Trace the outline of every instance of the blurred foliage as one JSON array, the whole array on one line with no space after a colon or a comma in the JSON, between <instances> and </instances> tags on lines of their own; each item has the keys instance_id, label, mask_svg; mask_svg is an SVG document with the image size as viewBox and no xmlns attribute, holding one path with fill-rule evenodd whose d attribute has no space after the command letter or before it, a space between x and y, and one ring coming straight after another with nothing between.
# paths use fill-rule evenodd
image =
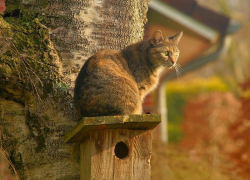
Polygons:
<instances>
[{"instance_id":1,"label":"blurred foliage","mask_svg":"<svg viewBox=\"0 0 250 180\"><path fill-rule=\"evenodd\" d=\"M196 0L199 4L215 11L220 12L241 23L241 28L235 34L227 36L226 41L227 48L222 54L219 61L210 64L193 73L191 77L212 76L218 76L230 92L218 94L209 92L205 90L195 94L191 92L190 96L178 95L182 97L186 97L186 99L178 97L178 101L181 99L186 102L181 108L184 113L184 117L179 116L176 124L183 120L181 124L182 131L181 132L183 138L180 144L188 150L187 152L199 154L199 157L206 157L212 161L220 168L224 168L227 174L231 174L229 179L239 179L250 180L250 103L250 57L249 53L250 41L249 31L250 25L250 0L213 0L209 1L203 0ZM173 117L178 116L176 111L171 118L171 113L178 104L175 104L169 112L169 121L174 121ZM191 83L187 82L183 84L190 90ZM174 130L175 139L178 128L169 127ZM168 107L173 103L173 100L168 103ZM233 93L237 95L241 97L235 97ZM175 90L180 93L179 89ZM196 87L199 91L200 87Z\"/></svg>"},{"instance_id":2,"label":"blurred foliage","mask_svg":"<svg viewBox=\"0 0 250 180\"><path fill-rule=\"evenodd\" d=\"M233 180L243 180L236 177L234 172L227 172L226 169L220 167L219 164L214 163L213 159L209 158L206 156L201 156L198 154L192 152L188 152L184 150L177 146L162 144L154 140L153 147L151 163L151 180Z\"/></svg>"},{"instance_id":3,"label":"blurred foliage","mask_svg":"<svg viewBox=\"0 0 250 180\"><path fill-rule=\"evenodd\" d=\"M172 81L167 84L167 88L166 92L167 96L168 114L168 122L169 141L172 142L179 142L183 136L183 134L180 128L180 124L183 120L184 105L186 104L189 99L201 93L210 93L215 91L220 92L226 92L230 89L228 87L220 78L216 77L212 77L206 79L200 78L196 78L189 81ZM195 113L195 110L191 110L194 111Z\"/></svg>"},{"instance_id":4,"label":"blurred foliage","mask_svg":"<svg viewBox=\"0 0 250 180\"><path fill-rule=\"evenodd\" d=\"M180 147L171 143L169 146L153 144L152 165L152 180L165 179L177 180L182 179L212 179L221 180L225 179L232 180L250 180L250 79L246 81L250 76L250 57L249 53L250 41L249 31L250 27L250 0L196 0L200 5L226 15L232 19L240 22L242 26L235 34L231 34L226 37L225 48L219 59L196 71L187 74L178 81L172 81L167 84L167 90L168 122L169 138L170 142L179 142ZM238 85L244 82L240 89ZM206 79L198 78L196 77L206 77ZM240 97L236 97L235 94Z\"/></svg>"},{"instance_id":5,"label":"blurred foliage","mask_svg":"<svg viewBox=\"0 0 250 180\"><path fill-rule=\"evenodd\" d=\"M201 94L189 100L184 109L184 120L181 124L181 128L182 128L185 135L181 142L181 146L182 146L189 150L199 151L201 155L201 153L214 153L213 156L218 156L219 153L221 157L234 151L235 146L229 136L230 132L229 127L237 120L240 107L239 99L235 97L232 93L229 92L225 93L215 92L208 94ZM199 110L194 113L192 110L193 109Z\"/></svg>"},{"instance_id":6,"label":"blurred foliage","mask_svg":"<svg viewBox=\"0 0 250 180\"><path fill-rule=\"evenodd\" d=\"M240 103L241 105L239 110L237 119L229 128L230 136L233 140L233 145L234 143L235 147L234 151L230 153L230 157L236 164L236 169L241 176L246 180L250 180L250 94L250 79L248 79L248 80L241 84L241 88L243 96L240 99Z\"/></svg>"}]
</instances>

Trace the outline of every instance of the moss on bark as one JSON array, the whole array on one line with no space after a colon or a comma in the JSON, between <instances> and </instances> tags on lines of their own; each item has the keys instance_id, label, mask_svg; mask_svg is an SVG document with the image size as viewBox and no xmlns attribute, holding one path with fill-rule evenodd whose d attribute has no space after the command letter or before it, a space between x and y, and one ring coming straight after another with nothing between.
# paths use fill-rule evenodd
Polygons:
<instances>
[{"instance_id":1,"label":"moss on bark","mask_svg":"<svg viewBox=\"0 0 250 180\"><path fill-rule=\"evenodd\" d=\"M3 146L9 154L9 158L15 166L20 179L26 179L37 176L29 173L36 172L36 168L47 168L46 160L56 157L61 157L57 160L65 161L66 158L74 158L75 155L67 152L73 150L77 152L78 148L69 146L64 149L65 144L61 144L64 130L64 128L70 128L76 119L76 114L74 109L72 97L68 92L69 87L61 74L61 59L50 38L48 28L42 24L37 12L26 8L18 1L6 1L7 9L4 16L0 16L0 112L1 116L0 121L0 132L2 135ZM57 140L62 147L54 147ZM72 161L72 168L78 164ZM29 157L36 153L35 157ZM37 165L33 166L34 161ZM68 171L67 174L73 174ZM57 142L55 146L59 146Z\"/></svg>"},{"instance_id":2,"label":"moss on bark","mask_svg":"<svg viewBox=\"0 0 250 180\"><path fill-rule=\"evenodd\" d=\"M87 58L96 51L103 48L114 48L118 49L130 43L132 39L142 39L143 31L142 25L146 15L148 1L138 1L135 7L133 1L127 2L120 0L116 2L108 0L96 4L91 1L76 0L72 1L16 0L6 0L7 9L4 15L0 17L0 125L5 128L2 132L3 146L9 154L21 179L79 179L79 144L65 144L63 138L66 132L73 128L77 120L72 98L68 91L73 84L78 71ZM139 19L130 21L132 15L140 13ZM135 13L134 8L142 9ZM104 14L110 10L115 13ZM17 111L23 113L17 115ZM57 46L56 50L53 41Z\"/></svg>"},{"instance_id":3,"label":"moss on bark","mask_svg":"<svg viewBox=\"0 0 250 180\"><path fill-rule=\"evenodd\" d=\"M4 90L13 89L12 86L17 83L19 91L15 91L15 93L19 93L25 89L30 92L34 92L39 98L44 98L52 92L53 96L56 92L61 90L65 92L69 86L64 81L60 73L60 58L50 39L48 30L45 26L41 24L38 18L36 18L35 12L32 12L20 10L18 17L16 17L15 11L17 11L15 7L8 6L7 11L3 19L0 15L0 35L2 40L0 44L1 51L0 52L0 81L3 86L0 85L1 89Z\"/></svg>"}]
</instances>

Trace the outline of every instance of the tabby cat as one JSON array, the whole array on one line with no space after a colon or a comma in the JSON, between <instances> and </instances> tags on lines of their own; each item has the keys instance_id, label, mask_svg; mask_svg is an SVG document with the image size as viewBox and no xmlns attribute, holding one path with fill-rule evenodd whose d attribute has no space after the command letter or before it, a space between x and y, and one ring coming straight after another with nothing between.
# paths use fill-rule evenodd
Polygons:
<instances>
[{"instance_id":1,"label":"tabby cat","mask_svg":"<svg viewBox=\"0 0 250 180\"><path fill-rule=\"evenodd\" d=\"M115 50L101 50L89 58L83 66L76 80L75 84L74 99L79 117L107 116L114 115L142 114L142 104L144 97L156 87L158 83L159 76L163 69L167 67L169 68L174 67L178 71L179 66L177 62L180 52L177 46L182 36L182 32L173 36L164 38L160 30L157 30L149 40L144 40L130 45L119 51Z\"/></svg>"}]
</instances>

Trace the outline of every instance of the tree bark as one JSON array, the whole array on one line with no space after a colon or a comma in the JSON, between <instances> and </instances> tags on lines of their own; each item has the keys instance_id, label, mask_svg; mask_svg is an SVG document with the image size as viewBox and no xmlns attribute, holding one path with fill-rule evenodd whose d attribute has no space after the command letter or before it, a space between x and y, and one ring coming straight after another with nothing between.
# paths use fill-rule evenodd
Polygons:
<instances>
[{"instance_id":1,"label":"tree bark","mask_svg":"<svg viewBox=\"0 0 250 180\"><path fill-rule=\"evenodd\" d=\"M131 43L142 40L149 0L131 0L127 1L119 0L114 1L110 0L67 0L63 1L53 0L49 1L41 0L25 0L21 1L6 0L7 7L4 17L0 17L0 119L1 147L7 151L9 160L14 164L18 179L58 179L62 180L79 179L80 170L79 161L79 152L80 148L78 144L66 144L63 139L66 132L70 130L77 122L72 95L75 79L81 67L89 56L101 49L120 49Z\"/></svg>"}]
</instances>

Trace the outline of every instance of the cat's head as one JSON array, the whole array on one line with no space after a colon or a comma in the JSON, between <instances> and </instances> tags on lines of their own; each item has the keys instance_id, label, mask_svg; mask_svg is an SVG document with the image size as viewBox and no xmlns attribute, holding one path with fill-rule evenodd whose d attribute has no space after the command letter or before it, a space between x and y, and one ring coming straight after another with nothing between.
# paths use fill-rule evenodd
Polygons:
<instances>
[{"instance_id":1,"label":"cat's head","mask_svg":"<svg viewBox=\"0 0 250 180\"><path fill-rule=\"evenodd\" d=\"M178 66L177 62L178 60L179 54L180 52L177 46L181 38L183 33L181 32L173 36L169 37L163 37L161 31L159 30L157 30L151 37L149 40L151 47L149 50L148 55L151 62L153 66L158 67L167 67L169 68Z\"/></svg>"}]
</instances>

